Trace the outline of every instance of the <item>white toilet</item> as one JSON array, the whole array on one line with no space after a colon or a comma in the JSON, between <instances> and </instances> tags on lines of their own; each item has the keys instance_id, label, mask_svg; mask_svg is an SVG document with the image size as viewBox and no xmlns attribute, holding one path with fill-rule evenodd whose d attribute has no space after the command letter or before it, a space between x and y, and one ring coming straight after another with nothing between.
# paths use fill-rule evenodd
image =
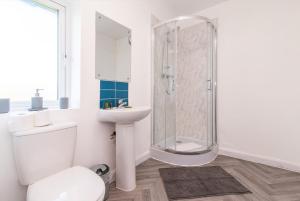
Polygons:
<instances>
[{"instance_id":1,"label":"white toilet","mask_svg":"<svg viewBox=\"0 0 300 201\"><path fill-rule=\"evenodd\" d=\"M69 122L71 123L56 124L44 127L37 127L26 131L12 132L15 158L19 180L22 185L29 185L27 193L27 201L101 201L104 199L105 187L103 180L92 171L87 168L78 166L72 168L76 140L77 124Z\"/></svg>"}]
</instances>

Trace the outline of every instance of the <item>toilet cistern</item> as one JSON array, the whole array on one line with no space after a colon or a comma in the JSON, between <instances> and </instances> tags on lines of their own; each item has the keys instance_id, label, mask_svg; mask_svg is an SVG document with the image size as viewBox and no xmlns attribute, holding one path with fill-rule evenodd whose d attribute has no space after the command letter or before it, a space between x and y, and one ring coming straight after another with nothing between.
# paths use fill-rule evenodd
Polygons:
<instances>
[{"instance_id":1,"label":"toilet cistern","mask_svg":"<svg viewBox=\"0 0 300 201\"><path fill-rule=\"evenodd\" d=\"M62 201L103 201L105 193L105 185L102 179L96 174L88 168L77 166L73 167L73 163L75 150L77 131L77 124L74 122L63 122L51 124L47 126L37 127L32 127L28 129L20 129L18 127L11 130L14 153L14 157L16 162L18 178L21 185L28 186L27 191L27 201L53 201L57 200ZM11 119L13 125L18 125L23 118Z\"/></svg>"}]
</instances>

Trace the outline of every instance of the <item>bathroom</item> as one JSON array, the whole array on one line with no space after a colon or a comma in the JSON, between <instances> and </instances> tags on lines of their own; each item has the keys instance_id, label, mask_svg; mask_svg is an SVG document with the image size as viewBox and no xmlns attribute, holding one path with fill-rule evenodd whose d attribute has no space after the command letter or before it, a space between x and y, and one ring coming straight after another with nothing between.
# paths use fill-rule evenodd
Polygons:
<instances>
[{"instance_id":1,"label":"bathroom","mask_svg":"<svg viewBox=\"0 0 300 201\"><path fill-rule=\"evenodd\" d=\"M133 107L147 106L153 109L153 27L159 23L182 16L199 15L214 21L217 29L217 65L216 120L218 153L221 157L210 164L222 166L252 192L251 194L201 198L201 200L298 200L300 191L297 178L300 172L299 143L300 126L298 122L300 111L299 71L300 62L298 54L300 50L299 33L300 2L296 0L195 0L50 0L67 7L67 39L70 69L68 84L69 109L62 109L49 107L52 123L77 122L77 140L73 164L75 166L91 167L96 164L106 164L110 166L112 176L116 171L116 142L110 138L115 129L115 124L98 122L100 82L95 76L96 47L95 14L99 13L131 30L131 60L130 81L128 85L128 104ZM24 99L29 105L21 109L11 101L10 113L0 114L0 201L26 201L27 187L19 184L15 161L12 137L8 130L8 123L11 113L20 112L29 108L31 97L35 94L36 85ZM242 162L236 159L246 160L245 164L253 163L267 165L267 169L273 175L290 174L285 185L280 186L278 181L274 188L283 194L269 194L253 188L252 183L243 182L242 170L238 171L225 167ZM152 159L153 138L152 112L146 118L134 124L134 152L136 165L145 164L154 164L156 160ZM112 177L112 189L109 200L141 200L144 195L150 200L167 200L165 193L158 198L151 194L151 190L139 191L139 187L132 192L121 194L124 199L116 197L120 191L114 189L114 177ZM6 25L17 22L0 14L1 18L0 45L8 39L2 35ZM22 75L21 71L8 79L21 86ZM0 81L6 75L7 67L0 61ZM7 84L1 81L0 98L9 98L2 89L7 89ZM137 169L137 180L148 170ZM0 1L0 9L6 4L12 0ZM247 173L255 176L253 164ZM0 47L1 55L6 55L9 51ZM284 197L284 191L290 188L290 195ZM24 71L31 77L35 72ZM258 179L256 180L261 186L265 182ZM257 174L267 177L263 171ZM43 90L41 96L46 94L48 90ZM41 0L41 4L48 0ZM163 187L161 182L158 187ZM31 2L28 0L20 2Z\"/></svg>"}]
</instances>

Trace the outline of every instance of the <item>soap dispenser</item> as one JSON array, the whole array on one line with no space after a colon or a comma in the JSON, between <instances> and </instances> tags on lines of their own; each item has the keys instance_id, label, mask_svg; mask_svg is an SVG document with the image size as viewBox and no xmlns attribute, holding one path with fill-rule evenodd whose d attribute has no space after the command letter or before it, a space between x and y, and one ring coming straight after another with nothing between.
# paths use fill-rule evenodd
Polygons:
<instances>
[{"instance_id":1,"label":"soap dispenser","mask_svg":"<svg viewBox=\"0 0 300 201\"><path fill-rule=\"evenodd\" d=\"M43 97L40 97L40 93L39 92L44 89L36 89L36 91L35 96L31 98L31 109L30 107L29 111L37 111L46 109L48 108L44 108L43 105Z\"/></svg>"}]
</instances>

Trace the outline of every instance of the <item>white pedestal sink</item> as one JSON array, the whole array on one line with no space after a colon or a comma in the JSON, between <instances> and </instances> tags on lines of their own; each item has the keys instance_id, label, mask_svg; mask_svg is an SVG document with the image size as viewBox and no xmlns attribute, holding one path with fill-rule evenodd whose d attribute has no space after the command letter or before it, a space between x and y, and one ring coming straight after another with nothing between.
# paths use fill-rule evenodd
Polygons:
<instances>
[{"instance_id":1,"label":"white pedestal sink","mask_svg":"<svg viewBox=\"0 0 300 201\"><path fill-rule=\"evenodd\" d=\"M150 107L135 107L133 108L121 108L105 110L101 109L98 114L98 120L102 122L107 122L116 123L116 187L121 190L126 191L131 191L135 189L136 185L135 155L134 144L134 129L133 131L134 122L138 121L146 117L150 113L151 109Z\"/></svg>"}]
</instances>

